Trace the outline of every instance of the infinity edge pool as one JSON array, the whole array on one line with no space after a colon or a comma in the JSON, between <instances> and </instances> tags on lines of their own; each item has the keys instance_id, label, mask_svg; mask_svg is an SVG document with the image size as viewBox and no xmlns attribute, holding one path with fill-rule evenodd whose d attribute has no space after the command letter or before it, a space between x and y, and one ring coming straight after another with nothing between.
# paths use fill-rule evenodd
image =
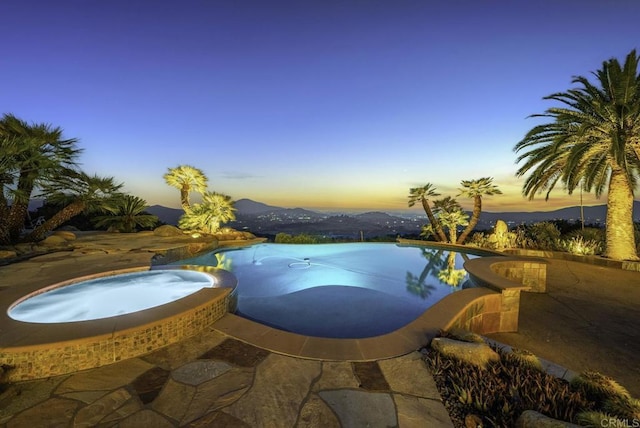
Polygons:
<instances>
[{"instance_id":1,"label":"infinity edge pool","mask_svg":"<svg viewBox=\"0 0 640 428\"><path fill-rule=\"evenodd\" d=\"M474 259L469 267L465 266L471 276L481 282L483 287L462 290L445 297L414 321L396 331L380 336L361 339L333 339L304 336L275 329L228 313L228 308L234 299L235 276L218 268L215 273L226 287L205 289L172 303L130 314L110 318L70 323L44 324L25 323L13 320L7 315L7 308L22 296L38 289L33 287L13 287L0 293L0 365L13 366L4 380L15 381L43 378L98 367L145 354L195 334L206 328L212 328L226 335L274 352L310 359L352 361L367 361L390 358L412 352L424 346L441 330L458 327L480 333L517 331L520 291L530 290L531 275L544 279L543 264L524 258L506 257L498 252L489 257ZM76 282L93 277L160 268L156 266L117 270L75 279L64 283ZM398 240L400 244L435 246L423 241ZM444 248L463 250L464 246L445 245ZM177 265L168 268L183 268Z\"/></svg>"}]
</instances>

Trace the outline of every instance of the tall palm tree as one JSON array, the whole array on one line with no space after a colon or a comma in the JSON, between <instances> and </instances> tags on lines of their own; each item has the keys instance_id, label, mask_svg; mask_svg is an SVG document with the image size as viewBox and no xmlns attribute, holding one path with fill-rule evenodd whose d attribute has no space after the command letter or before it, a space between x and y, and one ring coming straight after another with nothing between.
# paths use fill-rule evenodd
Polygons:
<instances>
[{"instance_id":1,"label":"tall palm tree","mask_svg":"<svg viewBox=\"0 0 640 428\"><path fill-rule=\"evenodd\" d=\"M180 191L181 201L181 205L185 213L191 209L190 198L190 193L193 191L200 193L204 193L206 191L208 179L204 173L199 169L189 165L181 165L174 168L169 168L168 172L163 177L168 185L178 188Z\"/></svg>"},{"instance_id":2,"label":"tall palm tree","mask_svg":"<svg viewBox=\"0 0 640 428\"><path fill-rule=\"evenodd\" d=\"M229 221L235 220L235 216L233 202L230 196L214 192L205 192L203 195L203 200L201 204L196 204L179 219L178 225L181 229L190 230L196 230L208 233L215 233L220 229L220 225Z\"/></svg>"},{"instance_id":3,"label":"tall palm tree","mask_svg":"<svg viewBox=\"0 0 640 428\"><path fill-rule=\"evenodd\" d=\"M474 205L471 218L468 225L460 235L456 243L459 244L463 244L467 237L473 230L477 224L482 210L482 195L489 195L503 194L494 183L493 185L493 177L484 177L476 180L462 180L461 182L462 188L459 189L460 192L458 196L463 196L473 198L474 202Z\"/></svg>"},{"instance_id":4,"label":"tall palm tree","mask_svg":"<svg viewBox=\"0 0 640 428\"><path fill-rule=\"evenodd\" d=\"M10 114L5 114L0 121L0 146L6 163L8 158L11 166L4 171L3 181L11 180L10 195L12 202L11 208L1 213L5 215L0 222L5 222L6 234L0 233L0 239L15 242L20 237L28 211L28 203L35 188L57 174L63 169L73 167L78 156L82 151L76 147L77 139L62 139L62 128L44 124L30 124ZM17 146L5 152L4 147L8 148L17 142Z\"/></svg>"},{"instance_id":5,"label":"tall palm tree","mask_svg":"<svg viewBox=\"0 0 640 428\"><path fill-rule=\"evenodd\" d=\"M557 182L561 182L570 194L577 188L587 191L594 190L597 198L607 191L606 242L606 256L616 260L637 260L638 256L634 238L633 209L634 189L637 185L640 168L640 76L638 72L638 58L634 49L627 56L623 66L615 58L604 62L601 69L593 73L596 79L595 85L583 76L574 77L572 83L580 85L565 92L555 93L544 98L560 102L564 106L548 108L544 114L537 114L532 116L550 118L552 122L533 127L513 149L522 153L516 161L526 161L517 172L518 177L530 172L524 183L523 193L533 200L536 193L546 191L546 199Z\"/></svg>"},{"instance_id":6,"label":"tall palm tree","mask_svg":"<svg viewBox=\"0 0 640 428\"><path fill-rule=\"evenodd\" d=\"M105 210L118 193L123 184L115 184L113 177L90 176L83 172L67 171L66 175L51 183L44 185L42 193L46 197L48 202L62 206L61 210L41 225L35 228L30 234L25 237L24 241L38 241L44 238L46 234L83 212L87 213Z\"/></svg>"},{"instance_id":7,"label":"tall palm tree","mask_svg":"<svg viewBox=\"0 0 640 428\"><path fill-rule=\"evenodd\" d=\"M106 227L127 233L135 232L137 227L147 228L155 226L159 221L157 216L146 213L147 204L145 200L139 197L126 194L114 197L111 202L104 207L109 214L101 216L95 217L95 225L99 227Z\"/></svg>"},{"instance_id":8,"label":"tall palm tree","mask_svg":"<svg viewBox=\"0 0 640 428\"><path fill-rule=\"evenodd\" d=\"M447 238L440 224L434 215L429 203L429 198L440 196L440 194L435 191L435 187L430 183L428 183L422 187L410 188L410 191L408 205L410 207L414 206L417 201L420 201L434 232L436 241L446 242Z\"/></svg>"}]
</instances>

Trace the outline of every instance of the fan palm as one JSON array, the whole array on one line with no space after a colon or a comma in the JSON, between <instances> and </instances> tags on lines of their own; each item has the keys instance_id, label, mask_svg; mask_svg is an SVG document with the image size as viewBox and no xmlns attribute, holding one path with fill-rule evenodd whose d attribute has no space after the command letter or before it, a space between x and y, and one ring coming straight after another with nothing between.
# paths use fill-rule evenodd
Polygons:
<instances>
[{"instance_id":1,"label":"fan palm","mask_svg":"<svg viewBox=\"0 0 640 428\"><path fill-rule=\"evenodd\" d=\"M34 189L54 176L60 173L62 169L71 167L75 165L75 161L81 150L76 148L77 139L62 139L62 129L45 124L29 124L10 114L5 114L0 121L0 146L2 150L3 166L2 170L4 190L8 189L12 203L11 208L2 209L0 212L3 216L0 222L5 224L6 233L0 233L0 240L12 242L17 241L23 229L24 223L28 210L28 204ZM5 187L10 181L11 187Z\"/></svg>"},{"instance_id":2,"label":"fan palm","mask_svg":"<svg viewBox=\"0 0 640 428\"><path fill-rule=\"evenodd\" d=\"M615 58L604 62L602 68L593 73L597 81L593 85L587 78L580 76L573 78L572 83L580 85L574 89L550 95L544 98L560 102L564 106L548 108L544 114L537 114L532 116L550 118L552 122L533 127L513 149L522 153L516 160L524 163L517 172L518 177L530 172L523 185L523 193L532 200L537 193L546 192L546 198L557 183L561 181L570 195L577 187L586 191L594 190L597 198L607 191L606 240L606 256L616 260L638 260L634 235L633 212L634 189L637 185L640 166L640 77L637 73L638 58L634 49L627 56L623 66Z\"/></svg>"},{"instance_id":3,"label":"fan palm","mask_svg":"<svg viewBox=\"0 0 640 428\"><path fill-rule=\"evenodd\" d=\"M449 243L457 243L457 226L467 226L469 217L461 208L457 207L452 207L447 210L442 210L438 212L438 219L444 228L447 228L449 232Z\"/></svg>"},{"instance_id":4,"label":"fan palm","mask_svg":"<svg viewBox=\"0 0 640 428\"><path fill-rule=\"evenodd\" d=\"M460 193L458 196L463 196L473 198L474 202L474 205L471 218L468 225L460 235L456 243L463 244L467 237L473 230L477 224L482 210L482 195L490 195L503 194L494 183L493 185L493 177L484 177L476 180L462 180L461 182L462 188L459 189Z\"/></svg>"},{"instance_id":5,"label":"fan palm","mask_svg":"<svg viewBox=\"0 0 640 428\"><path fill-rule=\"evenodd\" d=\"M115 184L113 177L90 176L83 172L67 171L65 176L43 186L42 194L51 203L61 205L62 209L41 225L35 228L24 240L29 241L38 241L44 238L46 234L83 212L87 213L104 210L118 193L123 184Z\"/></svg>"},{"instance_id":6,"label":"fan palm","mask_svg":"<svg viewBox=\"0 0 640 428\"><path fill-rule=\"evenodd\" d=\"M146 213L147 204L144 199L130 195L121 195L121 196L113 198L112 202L105 206L105 210L110 213L106 215L95 217L95 225L99 227L106 227L127 233L135 232L137 227L147 228L154 227L159 221L157 216Z\"/></svg>"},{"instance_id":7,"label":"fan palm","mask_svg":"<svg viewBox=\"0 0 640 428\"><path fill-rule=\"evenodd\" d=\"M440 196L440 194L435 191L435 187L430 183L428 183L422 187L410 188L410 191L408 205L410 207L414 206L417 201L420 201L435 234L435 240L446 242L447 239L441 226L434 214L429 204L429 198Z\"/></svg>"},{"instance_id":8,"label":"fan palm","mask_svg":"<svg viewBox=\"0 0 640 428\"><path fill-rule=\"evenodd\" d=\"M190 193L193 191L203 193L206 191L208 179L204 173L199 169L189 165L181 165L174 168L169 168L168 172L163 177L168 185L178 188L180 191L181 201L181 205L185 213L191 209L190 198Z\"/></svg>"},{"instance_id":9,"label":"fan palm","mask_svg":"<svg viewBox=\"0 0 640 428\"><path fill-rule=\"evenodd\" d=\"M202 203L196 204L180 218L178 225L181 229L201 231L207 233L215 233L220 229L220 225L229 221L235 220L235 216L233 202L230 196L214 192L207 192L203 194Z\"/></svg>"}]
</instances>

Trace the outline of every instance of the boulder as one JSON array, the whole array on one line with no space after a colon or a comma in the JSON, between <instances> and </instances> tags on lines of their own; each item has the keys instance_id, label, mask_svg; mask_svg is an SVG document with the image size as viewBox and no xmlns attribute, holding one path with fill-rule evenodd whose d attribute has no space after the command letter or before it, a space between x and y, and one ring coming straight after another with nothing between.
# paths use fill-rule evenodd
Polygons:
<instances>
[{"instance_id":1,"label":"boulder","mask_svg":"<svg viewBox=\"0 0 640 428\"><path fill-rule=\"evenodd\" d=\"M501 250L505 248L509 245L509 232L508 225L502 220L497 220L494 229L494 233L490 237L490 241L492 245L496 249Z\"/></svg>"},{"instance_id":2,"label":"boulder","mask_svg":"<svg viewBox=\"0 0 640 428\"><path fill-rule=\"evenodd\" d=\"M461 340L459 341L467 342L486 343L483 337L477 334L461 328L451 328L446 332L454 339Z\"/></svg>"},{"instance_id":3,"label":"boulder","mask_svg":"<svg viewBox=\"0 0 640 428\"><path fill-rule=\"evenodd\" d=\"M72 232L70 231L58 230L54 232L53 232L52 236L58 236L66 240L67 241L72 241L76 239L76 235Z\"/></svg>"},{"instance_id":4,"label":"boulder","mask_svg":"<svg viewBox=\"0 0 640 428\"><path fill-rule=\"evenodd\" d=\"M34 250L35 245L32 243L19 243L14 246L15 251L19 254L28 254L33 252Z\"/></svg>"},{"instance_id":5,"label":"boulder","mask_svg":"<svg viewBox=\"0 0 640 428\"><path fill-rule=\"evenodd\" d=\"M183 235L183 234L182 230L174 226L170 225L164 225L157 228L153 231L154 235L164 237L179 236Z\"/></svg>"},{"instance_id":6,"label":"boulder","mask_svg":"<svg viewBox=\"0 0 640 428\"><path fill-rule=\"evenodd\" d=\"M431 347L445 356L455 358L459 360L479 367L485 369L490 362L500 361L500 356L490 346L485 343L465 342L440 337L432 339Z\"/></svg>"},{"instance_id":7,"label":"boulder","mask_svg":"<svg viewBox=\"0 0 640 428\"><path fill-rule=\"evenodd\" d=\"M469 414L465 416L464 422L465 424L465 428L482 428L483 424L482 419L478 416L473 414Z\"/></svg>"},{"instance_id":8,"label":"boulder","mask_svg":"<svg viewBox=\"0 0 640 428\"><path fill-rule=\"evenodd\" d=\"M525 410L518 418L515 425L516 428L569 428L578 427L580 426L571 423L557 420L546 416L538 412L531 410Z\"/></svg>"},{"instance_id":9,"label":"boulder","mask_svg":"<svg viewBox=\"0 0 640 428\"><path fill-rule=\"evenodd\" d=\"M51 235L46 238L38 243L39 246L52 247L64 246L67 244L67 240L64 238L59 236Z\"/></svg>"},{"instance_id":10,"label":"boulder","mask_svg":"<svg viewBox=\"0 0 640 428\"><path fill-rule=\"evenodd\" d=\"M6 250L0 250L0 260L5 259L11 259L16 257L17 255L16 251Z\"/></svg>"},{"instance_id":11,"label":"boulder","mask_svg":"<svg viewBox=\"0 0 640 428\"><path fill-rule=\"evenodd\" d=\"M497 220L494 229L494 233L499 236L507 234L509 230L507 223L502 220Z\"/></svg>"}]
</instances>

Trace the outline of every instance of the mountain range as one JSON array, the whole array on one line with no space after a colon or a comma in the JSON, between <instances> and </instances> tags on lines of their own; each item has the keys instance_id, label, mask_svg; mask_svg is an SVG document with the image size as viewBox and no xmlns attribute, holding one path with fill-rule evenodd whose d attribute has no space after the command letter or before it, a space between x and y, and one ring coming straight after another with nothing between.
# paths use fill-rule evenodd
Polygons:
<instances>
[{"instance_id":1,"label":"mountain range","mask_svg":"<svg viewBox=\"0 0 640 428\"><path fill-rule=\"evenodd\" d=\"M359 214L336 213L330 214L299 208L286 208L269 205L248 199L240 199L234 203L236 210L236 221L229 223L230 227L265 234L287 233L292 234L300 233L321 234L331 236L353 236L359 233L366 237L386 235L409 234L419 233L421 227L426 221L423 211L415 211L398 214L392 214L376 211ZM511 225L561 219L577 221L580 219L580 206L575 206L552 211L524 212L482 212L477 229L490 229L499 218ZM148 212L157 216L162 222L176 225L184 210L155 205L148 208ZM589 224L604 224L606 216L606 205L584 207L585 222ZM634 201L634 219L640 222L640 201Z\"/></svg>"}]
</instances>

